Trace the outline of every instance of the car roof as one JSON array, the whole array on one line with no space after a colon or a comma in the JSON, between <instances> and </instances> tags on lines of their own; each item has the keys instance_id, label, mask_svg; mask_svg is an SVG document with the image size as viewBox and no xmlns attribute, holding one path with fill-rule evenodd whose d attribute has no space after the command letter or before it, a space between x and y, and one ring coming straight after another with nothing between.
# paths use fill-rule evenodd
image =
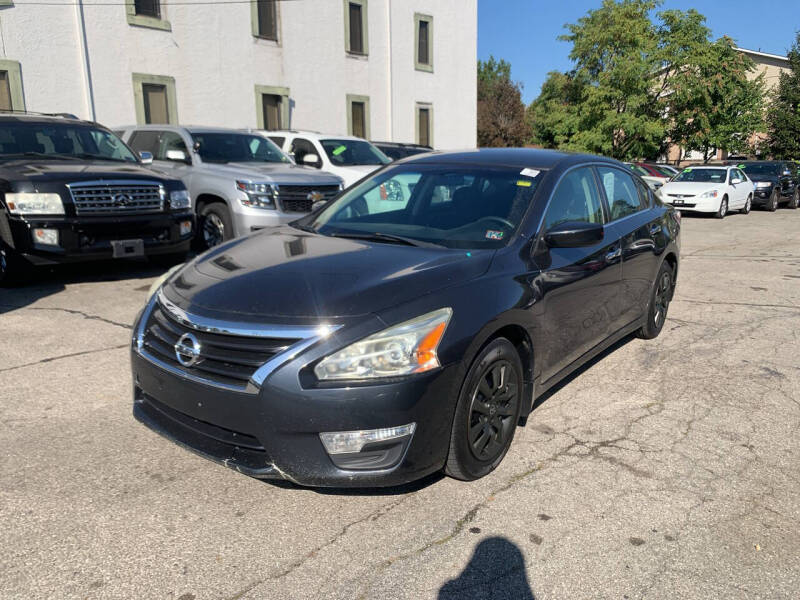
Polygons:
<instances>
[{"instance_id":1,"label":"car roof","mask_svg":"<svg viewBox=\"0 0 800 600\"><path fill-rule=\"evenodd\" d=\"M543 169L550 169L560 166L567 166L584 162L604 162L619 166L623 164L618 161L596 155L572 153L562 151L530 148L481 148L483 149L456 151L435 151L409 157L398 161L405 164L414 163L449 163L470 164L486 166L504 166L518 168L533 167Z\"/></svg>"},{"instance_id":2,"label":"car roof","mask_svg":"<svg viewBox=\"0 0 800 600\"><path fill-rule=\"evenodd\" d=\"M326 139L369 141L359 137L350 135L329 134L312 131L300 130L257 130L261 133L272 136L281 136L285 137L291 135L302 136L319 140Z\"/></svg>"},{"instance_id":3,"label":"car roof","mask_svg":"<svg viewBox=\"0 0 800 600\"><path fill-rule=\"evenodd\" d=\"M73 125L99 127L106 127L96 122L83 120L66 113L62 114L33 114L6 112L0 112L0 118L4 121L27 122L54 123L67 123Z\"/></svg>"}]
</instances>

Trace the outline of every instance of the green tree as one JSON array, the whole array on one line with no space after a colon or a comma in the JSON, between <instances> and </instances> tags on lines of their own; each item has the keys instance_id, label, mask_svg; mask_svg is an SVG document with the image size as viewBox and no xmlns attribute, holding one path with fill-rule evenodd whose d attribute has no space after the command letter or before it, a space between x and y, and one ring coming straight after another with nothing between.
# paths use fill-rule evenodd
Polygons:
<instances>
[{"instance_id":1,"label":"green tree","mask_svg":"<svg viewBox=\"0 0 800 600\"><path fill-rule=\"evenodd\" d=\"M497 147L520 146L526 142L529 136L529 131L525 121L525 108L521 98L521 85L511 80L511 68L509 63L502 59L498 61L492 55L486 62L478 60L477 95L477 138L479 147Z\"/></svg>"},{"instance_id":2,"label":"green tree","mask_svg":"<svg viewBox=\"0 0 800 600\"><path fill-rule=\"evenodd\" d=\"M778 159L800 159L800 32L798 32L794 43L788 54L790 69L790 73L782 73L767 113L767 130L768 134L767 149L772 156Z\"/></svg>"}]
</instances>

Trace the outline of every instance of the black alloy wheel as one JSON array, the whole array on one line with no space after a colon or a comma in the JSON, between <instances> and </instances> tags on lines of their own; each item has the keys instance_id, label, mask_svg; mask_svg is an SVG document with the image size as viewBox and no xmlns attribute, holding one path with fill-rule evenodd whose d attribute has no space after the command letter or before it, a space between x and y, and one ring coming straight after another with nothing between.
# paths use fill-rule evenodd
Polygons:
<instances>
[{"instance_id":1,"label":"black alloy wheel","mask_svg":"<svg viewBox=\"0 0 800 600\"><path fill-rule=\"evenodd\" d=\"M449 453L444 471L449 475L460 480L473 480L484 476L496 468L505 456L513 439L522 407L523 381L521 360L515 346L506 338L497 338L489 343L477 356L468 371L460 393L452 427Z\"/></svg>"},{"instance_id":2,"label":"black alloy wheel","mask_svg":"<svg viewBox=\"0 0 800 600\"><path fill-rule=\"evenodd\" d=\"M651 298L646 317L646 321L637 333L637 337L645 339L653 339L659 335L665 323L669 306L674 293L674 273L672 267L665 261L660 268L651 293Z\"/></svg>"}]
</instances>

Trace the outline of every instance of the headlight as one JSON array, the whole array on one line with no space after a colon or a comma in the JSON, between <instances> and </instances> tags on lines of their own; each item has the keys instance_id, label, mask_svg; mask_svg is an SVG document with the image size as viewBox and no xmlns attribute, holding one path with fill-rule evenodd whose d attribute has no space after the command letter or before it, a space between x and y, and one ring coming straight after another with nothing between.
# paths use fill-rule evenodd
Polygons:
<instances>
[{"instance_id":1,"label":"headlight","mask_svg":"<svg viewBox=\"0 0 800 600\"><path fill-rule=\"evenodd\" d=\"M63 203L59 194L53 193L6 193L5 198L9 212L13 214L31 214L64 215L64 210Z\"/></svg>"},{"instance_id":2,"label":"headlight","mask_svg":"<svg viewBox=\"0 0 800 600\"><path fill-rule=\"evenodd\" d=\"M190 208L191 202L189 194L187 190L178 190L170 192L170 205L171 209L183 209Z\"/></svg>"},{"instance_id":3,"label":"headlight","mask_svg":"<svg viewBox=\"0 0 800 600\"><path fill-rule=\"evenodd\" d=\"M247 197L239 200L243 205L256 208L271 209L275 209L275 198L277 194L277 185L266 183L258 183L236 180L237 189L245 193Z\"/></svg>"},{"instance_id":4,"label":"headlight","mask_svg":"<svg viewBox=\"0 0 800 600\"><path fill-rule=\"evenodd\" d=\"M717 190L709 190L700 195L701 198L715 198L719 195L719 191Z\"/></svg>"},{"instance_id":5,"label":"headlight","mask_svg":"<svg viewBox=\"0 0 800 600\"><path fill-rule=\"evenodd\" d=\"M767 188L771 187L774 183L767 181L763 181L759 182L756 182L755 185L756 188Z\"/></svg>"},{"instance_id":6,"label":"headlight","mask_svg":"<svg viewBox=\"0 0 800 600\"><path fill-rule=\"evenodd\" d=\"M322 360L313 370L320 380L354 380L370 378L393 377L428 371L440 366L437 349L452 314L452 308L442 308L374 334L343 349Z\"/></svg>"}]
</instances>

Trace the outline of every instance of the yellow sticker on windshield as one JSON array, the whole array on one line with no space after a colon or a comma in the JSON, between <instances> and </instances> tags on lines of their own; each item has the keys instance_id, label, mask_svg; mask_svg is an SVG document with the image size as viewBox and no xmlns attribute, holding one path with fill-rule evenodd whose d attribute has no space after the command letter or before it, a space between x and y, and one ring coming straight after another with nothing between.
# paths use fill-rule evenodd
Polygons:
<instances>
[{"instance_id":1,"label":"yellow sticker on windshield","mask_svg":"<svg viewBox=\"0 0 800 600\"><path fill-rule=\"evenodd\" d=\"M333 150L332 153L335 157L341 154L346 151L346 146L342 145L340 145Z\"/></svg>"},{"instance_id":2,"label":"yellow sticker on windshield","mask_svg":"<svg viewBox=\"0 0 800 600\"><path fill-rule=\"evenodd\" d=\"M516 185L522 187L531 187L532 183L531 181L525 180L517 180Z\"/></svg>"}]
</instances>

